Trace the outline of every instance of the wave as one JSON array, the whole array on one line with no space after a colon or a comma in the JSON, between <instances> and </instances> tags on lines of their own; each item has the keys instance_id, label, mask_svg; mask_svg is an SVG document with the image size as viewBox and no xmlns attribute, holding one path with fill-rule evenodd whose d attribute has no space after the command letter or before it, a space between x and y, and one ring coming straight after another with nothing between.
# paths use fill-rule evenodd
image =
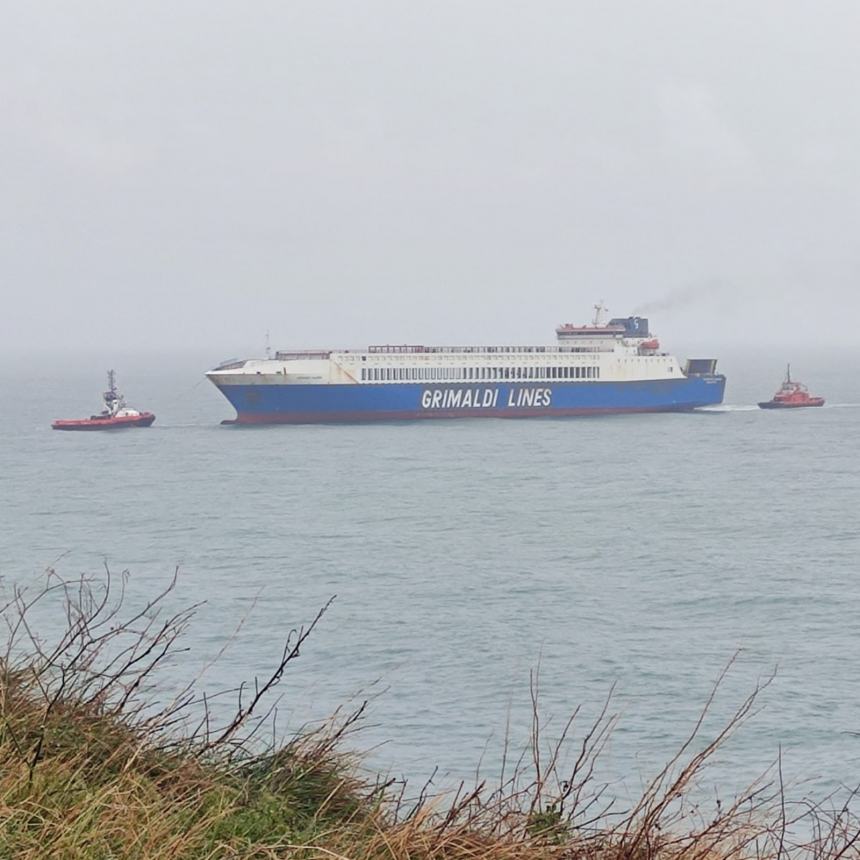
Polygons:
<instances>
[{"instance_id":1,"label":"wave","mask_svg":"<svg viewBox=\"0 0 860 860\"><path fill-rule=\"evenodd\" d=\"M701 407L698 411L705 412L739 412L756 411L760 408L755 404L721 404L717 405Z\"/></svg>"}]
</instances>

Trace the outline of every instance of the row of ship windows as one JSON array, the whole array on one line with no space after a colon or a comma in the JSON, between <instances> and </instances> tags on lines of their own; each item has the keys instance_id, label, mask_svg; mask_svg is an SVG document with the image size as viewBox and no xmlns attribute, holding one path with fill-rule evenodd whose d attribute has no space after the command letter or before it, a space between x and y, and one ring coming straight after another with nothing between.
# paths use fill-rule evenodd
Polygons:
<instances>
[{"instance_id":1,"label":"row of ship windows","mask_svg":"<svg viewBox=\"0 0 860 860\"><path fill-rule=\"evenodd\" d=\"M557 367L464 367L394 368L361 368L361 380L373 382L402 381L483 381L494 380L571 379L600 379L600 368L596 366L575 367L571 366Z\"/></svg>"}]
</instances>

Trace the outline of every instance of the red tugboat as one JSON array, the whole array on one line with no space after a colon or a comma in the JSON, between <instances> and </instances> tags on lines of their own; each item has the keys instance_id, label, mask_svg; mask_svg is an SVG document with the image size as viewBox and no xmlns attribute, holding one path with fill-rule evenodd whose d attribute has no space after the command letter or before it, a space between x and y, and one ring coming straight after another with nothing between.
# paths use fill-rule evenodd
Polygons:
<instances>
[{"instance_id":1,"label":"red tugboat","mask_svg":"<svg viewBox=\"0 0 860 860\"><path fill-rule=\"evenodd\" d=\"M108 373L108 389L103 395L105 407L102 412L87 419L57 419L52 424L52 428L56 430L73 430L82 431L101 430L132 427L148 427L152 425L156 416L150 412L142 412L129 408L126 404L123 395L119 393L116 387L115 372L111 369Z\"/></svg>"},{"instance_id":2,"label":"red tugboat","mask_svg":"<svg viewBox=\"0 0 860 860\"><path fill-rule=\"evenodd\" d=\"M759 402L758 406L763 409L787 409L809 407L819 407L824 405L825 401L822 397L810 395L806 387L802 384L791 379L790 372L790 365L788 365L785 379L780 388L769 401Z\"/></svg>"}]
</instances>

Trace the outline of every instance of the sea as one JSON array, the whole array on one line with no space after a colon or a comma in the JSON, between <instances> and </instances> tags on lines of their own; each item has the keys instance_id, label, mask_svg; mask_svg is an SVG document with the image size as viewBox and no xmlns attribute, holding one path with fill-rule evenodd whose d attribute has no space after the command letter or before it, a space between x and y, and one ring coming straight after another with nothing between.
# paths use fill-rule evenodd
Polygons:
<instances>
[{"instance_id":1,"label":"sea","mask_svg":"<svg viewBox=\"0 0 860 860\"><path fill-rule=\"evenodd\" d=\"M613 797L633 797L684 743L723 672L694 749L716 735L749 694L761 686L752 715L725 744L697 783L704 796L732 797L779 761L788 797L822 799L855 787L860 759L860 360L855 352L794 354L794 374L828 399L824 408L782 413L757 410L783 379L783 356L774 350L718 351L728 381L725 405L694 413L530 420L446 420L368 425L241 427L220 425L233 409L202 375L221 355L102 355L95 346L88 354L17 356L0 379L0 595L44 584L48 567L68 578L126 574L128 612L139 609L180 571L167 608L199 604L178 654L167 665L155 698L193 678L209 695L252 683L276 665L288 635L335 598L277 687L276 732L289 733L368 703L358 730L344 742L362 755L363 769L440 788L498 778L502 764L529 747L535 689L546 744L558 737L571 714L574 749L605 704L617 720L594 774ZM158 414L152 429L90 434L54 433L50 420L98 411L109 359L131 404ZM39 634L50 640L65 621L55 610L39 620ZM226 714L237 694L211 700Z\"/></svg>"}]
</instances>

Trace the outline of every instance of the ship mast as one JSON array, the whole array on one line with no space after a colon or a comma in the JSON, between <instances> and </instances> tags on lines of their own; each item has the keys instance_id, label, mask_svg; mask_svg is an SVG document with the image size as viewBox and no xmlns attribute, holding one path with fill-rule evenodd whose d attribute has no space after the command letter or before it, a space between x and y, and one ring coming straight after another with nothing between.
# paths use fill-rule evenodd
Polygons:
<instances>
[{"instance_id":1,"label":"ship mast","mask_svg":"<svg viewBox=\"0 0 860 860\"><path fill-rule=\"evenodd\" d=\"M593 326L597 327L601 325L603 314L608 311L602 299L597 304L593 305L595 312L593 320Z\"/></svg>"}]
</instances>

